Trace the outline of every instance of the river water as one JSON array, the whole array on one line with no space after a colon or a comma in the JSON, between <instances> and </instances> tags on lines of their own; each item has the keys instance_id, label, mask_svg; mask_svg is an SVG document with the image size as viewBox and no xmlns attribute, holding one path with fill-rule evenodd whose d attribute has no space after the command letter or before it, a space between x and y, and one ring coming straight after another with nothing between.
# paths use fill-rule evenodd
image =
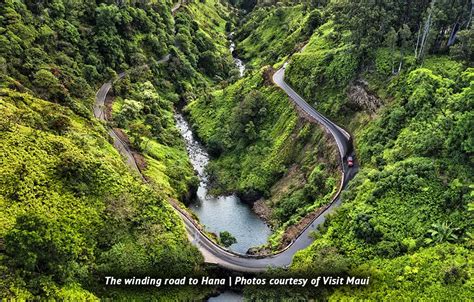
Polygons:
<instances>
[{"instance_id":1,"label":"river water","mask_svg":"<svg viewBox=\"0 0 474 302\"><path fill-rule=\"evenodd\" d=\"M244 203L235 195L225 196L209 196L207 187L209 183L205 172L205 168L209 161L209 155L201 144L194 136L188 123L180 113L175 114L176 123L185 141L190 160L199 177L200 183L197 192L197 199L188 206L198 217L200 221L208 231L218 234L223 231L228 231L237 239L237 243L233 244L229 249L240 253L246 253L250 247L258 246L266 243L271 233L271 229L253 212L250 206Z\"/></svg>"},{"instance_id":2,"label":"river water","mask_svg":"<svg viewBox=\"0 0 474 302\"><path fill-rule=\"evenodd\" d=\"M200 180L196 199L188 206L198 217L201 223L208 231L218 234L223 231L229 231L237 240L238 242L229 247L230 250L241 253L246 253L249 248L261 245L267 243L267 239L271 234L271 230L252 210L250 206L244 203L235 195L225 196L209 196L207 187L208 185L208 180L205 169L209 161L209 156L206 150L195 137L188 123L181 113L175 113L176 124L181 134L185 141L190 160ZM243 301L243 294L226 291L215 297L209 299L208 301L218 302L219 301ZM245 72L245 64L238 57L234 56L235 44L232 40L234 33L229 34L230 43L229 50L233 57L235 65L238 69L241 78Z\"/></svg>"},{"instance_id":3,"label":"river water","mask_svg":"<svg viewBox=\"0 0 474 302\"><path fill-rule=\"evenodd\" d=\"M237 243L233 244L229 249L240 253L246 253L249 248L265 244L271 233L271 229L253 212L250 206L244 203L235 195L225 196L210 196L207 189L208 183L208 179L205 172L206 167L209 162L209 156L206 150L194 136L192 131L188 123L180 113L176 113L175 116L176 123L185 141L190 160L199 177L200 183L197 192L197 199L188 206L198 217L200 221L208 231L218 234L223 231L228 231L237 239ZM245 69L244 63L238 58L234 57L234 62L239 70L240 76L243 76ZM234 42L231 39L229 50L232 54L236 46ZM233 33L231 33L228 38L232 39Z\"/></svg>"},{"instance_id":4,"label":"river water","mask_svg":"<svg viewBox=\"0 0 474 302\"><path fill-rule=\"evenodd\" d=\"M245 65L241 59L234 55L235 46L235 42L232 40L234 35L234 31L229 34L230 43L229 50L233 57L234 62L239 71L239 74L241 78L244 74L245 70Z\"/></svg>"},{"instance_id":5,"label":"river water","mask_svg":"<svg viewBox=\"0 0 474 302\"><path fill-rule=\"evenodd\" d=\"M237 293L230 291L225 291L218 296L214 297L208 299L207 302L239 302L243 301L243 296L241 293Z\"/></svg>"}]
</instances>

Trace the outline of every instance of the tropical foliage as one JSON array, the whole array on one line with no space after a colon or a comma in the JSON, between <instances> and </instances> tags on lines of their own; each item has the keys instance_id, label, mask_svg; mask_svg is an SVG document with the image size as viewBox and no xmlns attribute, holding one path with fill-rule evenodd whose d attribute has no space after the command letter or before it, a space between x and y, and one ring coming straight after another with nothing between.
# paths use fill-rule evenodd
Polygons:
<instances>
[{"instance_id":1,"label":"tropical foliage","mask_svg":"<svg viewBox=\"0 0 474 302\"><path fill-rule=\"evenodd\" d=\"M174 222L179 219L168 204L164 193L151 190L130 173L117 152L105 138L106 133L103 127L77 115L65 107L8 89L1 89L0 106L3 113L1 139L1 162L0 237L4 239L5 252L1 256L1 269L3 277L0 286L2 296L29 299L36 297L79 299L94 296L90 293L97 290L95 282L102 282L102 276L107 274L126 275L130 273L156 276L155 263L168 266L167 272L193 273L202 259L199 253L187 243L183 227Z\"/></svg>"},{"instance_id":2,"label":"tropical foliage","mask_svg":"<svg viewBox=\"0 0 474 302\"><path fill-rule=\"evenodd\" d=\"M191 275L201 270L202 257L188 242L179 218L168 204L168 198L184 199L197 182L172 118L173 104L179 100L176 91L194 81L206 84L204 76L196 76L199 66L190 66L190 75L179 82L166 67L186 64L182 51L174 46L175 23L170 10L170 4L163 1L117 2L97 3L93 1L4 1L0 8L0 106L2 114L0 129L1 150L0 211L0 269L3 277L0 286L0 297L10 299L34 299L39 298L75 300L91 299L119 294L126 297L130 294L119 289L102 290L104 275L127 276L152 276ZM116 77L116 71L132 71L115 89L118 101L114 106L112 126L124 128L134 148L145 154L145 174L153 181L153 186L143 185L140 179L125 166L121 157L108 140L107 130L91 116L94 93L101 83ZM199 51L219 48L195 23L192 34L202 32L192 42L200 44ZM176 299L185 298L188 291L161 290L161 296ZM217 58L230 61L230 54ZM168 52L173 56L165 66ZM221 17L216 22L226 24ZM229 72L228 63L223 70ZM189 26L189 21L179 23Z\"/></svg>"},{"instance_id":3,"label":"tropical foliage","mask_svg":"<svg viewBox=\"0 0 474 302\"><path fill-rule=\"evenodd\" d=\"M473 184L472 155L474 143L472 106L473 94L473 58L468 46L472 44L471 2L467 1L376 2L358 1L334 1L318 5L322 18L304 49L291 57L286 72L286 81L320 111L351 131L354 137L356 157L361 166L357 175L343 195L341 208L325 222L311 247L297 254L292 265L293 273L371 276L374 285L360 288L346 287L312 294L308 292L280 293L275 297L310 297L323 295L336 299L392 299L402 295L419 299L468 299L472 294L472 270L469 265L472 258L472 194ZM285 38L276 36L261 53L277 50ZM252 35L257 36L268 31L267 23L254 24ZM255 64L267 64L256 53L249 60ZM274 296L250 290L249 295L254 298ZM260 13L256 9L247 19L257 18ZM240 47L249 49L244 38ZM282 8L266 8L275 13Z\"/></svg>"},{"instance_id":4,"label":"tropical foliage","mask_svg":"<svg viewBox=\"0 0 474 302\"><path fill-rule=\"evenodd\" d=\"M103 286L104 275L169 277L203 275L202 255L188 242L183 225L168 203L169 199L187 201L198 184L173 118L174 109L183 107L193 127L213 157L207 169L212 194L238 193L242 200L252 203L275 229L268 248L277 249L294 238L298 224L330 201L340 182L338 154L331 137L320 126L308 119L272 81L273 71L289 58L285 80L318 110L351 132L359 171L342 195L342 206L325 220L312 245L296 254L289 271L269 271L266 276L326 275L371 277L370 287L337 287L311 290L245 289L249 299L397 300L470 300L473 295L473 227L474 77L472 1L461 0L385 1L298 1L212 0L188 1L172 13L172 1L158 0L132 1L56 1L4 0L0 8L0 297L5 299L94 300L101 298L187 300L203 298L207 291L189 288L128 290ZM134 151L147 185L128 167L110 142L107 127L115 128ZM114 80L113 99L106 100L108 123L99 123L91 114L96 90L108 80ZM246 61L249 70L241 80L228 49L230 31L235 31L236 53ZM218 238L227 247L236 242L230 233L222 232Z\"/></svg>"},{"instance_id":5,"label":"tropical foliage","mask_svg":"<svg viewBox=\"0 0 474 302\"><path fill-rule=\"evenodd\" d=\"M266 218L275 226L286 228L296 223L307 213L329 202L337 186L337 154L329 138L318 125L311 123L299 116L284 93L267 82L268 70L262 70L223 89L202 97L186 106L198 134L215 158L208 166L212 192L216 194L235 192L244 200L252 202L263 198L272 213ZM283 234L279 230L275 235L278 239ZM281 178L283 185L274 186ZM274 244L278 246L279 240L275 239Z\"/></svg>"}]
</instances>

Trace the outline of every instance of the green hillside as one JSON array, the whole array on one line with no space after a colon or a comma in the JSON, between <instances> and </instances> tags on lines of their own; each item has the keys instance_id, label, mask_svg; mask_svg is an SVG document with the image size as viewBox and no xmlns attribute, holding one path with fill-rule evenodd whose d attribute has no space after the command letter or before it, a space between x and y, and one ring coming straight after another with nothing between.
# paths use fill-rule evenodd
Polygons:
<instances>
[{"instance_id":1,"label":"green hillside","mask_svg":"<svg viewBox=\"0 0 474 302\"><path fill-rule=\"evenodd\" d=\"M42 3L7 1L0 9L0 61L2 73L0 80L1 124L1 187L0 267L3 278L0 284L1 297L21 299L45 298L74 300L108 296L145 298L154 292L127 291L111 288L105 291L102 285L104 275L125 276L182 276L202 272L202 256L189 243L179 218L168 204L168 198L178 198L183 201L197 181L172 117L173 103L178 101L179 86L159 60L175 47L174 23L169 3L154 1L122 5L82 1L70 2L56 1ZM126 166L120 154L113 148L105 127L92 117L92 106L96 88L120 71L129 69L133 71L114 88L118 100L113 106L120 114L109 125L123 127L136 151L143 151L146 176L150 178L152 186L142 184L140 178ZM205 295L205 291L160 289L163 298L180 299ZM205 36L192 42L208 41L201 49L220 46ZM170 65L180 63L175 49ZM143 66L145 71L134 72L131 67ZM192 74L189 81L198 77Z\"/></svg>"},{"instance_id":2,"label":"green hillside","mask_svg":"<svg viewBox=\"0 0 474 302\"><path fill-rule=\"evenodd\" d=\"M29 300L36 296L64 299L78 299L90 296L98 289L96 283L104 275L127 275L131 273L139 275L157 274L154 268L156 263L169 266L166 271L177 273L194 273L202 259L198 252L188 244L183 227L175 222L178 218L167 203L167 196L163 193L151 190L129 171L118 153L106 139L107 135L103 127L97 123L78 116L63 106L35 98L28 93L20 93L4 87L1 91L2 124L1 165L1 236L4 240L5 253L1 257L2 280L0 286L3 296ZM171 254L175 255L173 261L169 261Z\"/></svg>"},{"instance_id":3,"label":"green hillside","mask_svg":"<svg viewBox=\"0 0 474 302\"><path fill-rule=\"evenodd\" d=\"M340 174L337 167L338 155L331 138L316 124L308 122L303 116L299 116L287 96L270 82L268 70L261 70L221 90L214 91L211 95L203 97L189 104L187 108L198 135L216 158L207 168L211 181L211 189L214 194L224 194L235 192L245 201L253 202L259 200L259 205L268 210L265 218L277 229L271 241L274 248L280 245L284 230L299 222L302 217L329 202L338 186ZM284 238L289 241L293 238Z\"/></svg>"},{"instance_id":4,"label":"green hillside","mask_svg":"<svg viewBox=\"0 0 474 302\"><path fill-rule=\"evenodd\" d=\"M405 23L400 23L404 10L389 16L388 8L397 9L397 4L340 3L334 2L319 7L322 19L302 51L291 56L286 72L286 81L321 112L347 128L353 135L360 170L343 195L343 205L324 225L313 244L295 256L292 271L305 274L371 275L374 286L357 288L347 287L322 293L333 300L355 299L388 300L403 296L408 298L468 300L472 293L472 225L473 181L472 157L474 144L473 121L473 58L468 49L472 44L472 27L459 31L457 42L448 48L449 35L436 32L448 28L455 11L462 18L469 19L469 9L460 1L452 7L442 1L432 8L431 28L423 51L418 48L415 56L417 31L413 30L419 22L426 22L430 12L429 3L412 4L413 13ZM252 36L275 36L260 53L277 51L288 36L278 38L279 26L262 22L253 26ZM248 46L248 38L244 38L238 47L246 49L252 64L269 64ZM272 294L251 290L248 297L270 298ZM285 8L270 8L270 17ZM256 9L247 19L258 18L260 12ZM292 18L288 17L279 23L291 24ZM307 292L301 295L307 298L315 295ZM379 24L385 31L375 31ZM285 293L287 297L298 295ZM453 14L443 15L446 10Z\"/></svg>"},{"instance_id":5,"label":"green hillside","mask_svg":"<svg viewBox=\"0 0 474 302\"><path fill-rule=\"evenodd\" d=\"M138 300L183 301L200 300L225 289L215 286L201 287L105 286L105 276L128 277L239 276L207 262L194 244L202 243L199 226L187 231L172 205L179 206L199 223L191 208L200 182L175 121L176 112L183 112L196 136L209 153L206 188L213 197L236 194L274 230L267 243L250 251L261 256L286 248L329 205L343 183L342 172L356 172L341 194L341 203L311 235L314 241L299 245L290 265L258 273L256 277L371 277L369 286L293 287L238 287L248 301L337 301L368 300L470 301L473 297L474 145L474 3L465 0L379 1L322 0L318 1L231 0L190 0L177 3L166 0L119 1L103 0L48 1L4 0L0 8L0 298L6 300ZM349 168L346 156L342 164L333 135L296 105L273 81L274 72L284 67L286 83L319 112L351 134L356 167ZM114 85L105 99L104 122L94 117L93 108L99 88L110 80ZM141 173L128 166L109 134L114 129ZM227 261L228 253L210 244L213 260ZM242 78L232 55L240 57L247 70ZM235 42L234 54L229 53L230 38Z\"/></svg>"}]
</instances>

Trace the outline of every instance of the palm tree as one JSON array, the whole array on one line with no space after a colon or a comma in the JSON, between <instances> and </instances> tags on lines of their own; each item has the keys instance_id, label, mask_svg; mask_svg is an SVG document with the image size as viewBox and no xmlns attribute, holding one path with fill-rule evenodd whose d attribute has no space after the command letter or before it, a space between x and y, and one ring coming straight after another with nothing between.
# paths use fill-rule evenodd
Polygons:
<instances>
[{"instance_id":1,"label":"palm tree","mask_svg":"<svg viewBox=\"0 0 474 302\"><path fill-rule=\"evenodd\" d=\"M452 242L456 241L459 237L454 233L460 228L451 228L451 224L445 222L441 224L439 223L432 224L432 228L428 230L429 235L430 233L430 238L426 238L425 241L428 244L433 243Z\"/></svg>"}]
</instances>

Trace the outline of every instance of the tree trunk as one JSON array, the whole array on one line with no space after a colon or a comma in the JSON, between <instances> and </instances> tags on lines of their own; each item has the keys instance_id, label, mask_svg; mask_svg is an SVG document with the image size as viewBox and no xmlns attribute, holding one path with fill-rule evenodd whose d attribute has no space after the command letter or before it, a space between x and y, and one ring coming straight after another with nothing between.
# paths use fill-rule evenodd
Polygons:
<instances>
[{"instance_id":1,"label":"tree trunk","mask_svg":"<svg viewBox=\"0 0 474 302\"><path fill-rule=\"evenodd\" d=\"M401 70L403 61L403 51L401 54L401 58L399 64L398 70L397 70L396 74L399 74Z\"/></svg>"},{"instance_id":2,"label":"tree trunk","mask_svg":"<svg viewBox=\"0 0 474 302\"><path fill-rule=\"evenodd\" d=\"M449 47L454 44L457 32L459 31L460 25L458 21L454 24L454 25L451 33L447 43L447 47Z\"/></svg>"},{"instance_id":3,"label":"tree trunk","mask_svg":"<svg viewBox=\"0 0 474 302\"><path fill-rule=\"evenodd\" d=\"M471 9L468 21L466 27L466 29L469 29L471 20L472 20L472 17L474 9L474 0L471 0Z\"/></svg>"},{"instance_id":4,"label":"tree trunk","mask_svg":"<svg viewBox=\"0 0 474 302\"><path fill-rule=\"evenodd\" d=\"M421 31L422 23L420 22L419 28L417 36L417 41L415 49L415 58L418 58L418 51L420 40Z\"/></svg>"},{"instance_id":5,"label":"tree trunk","mask_svg":"<svg viewBox=\"0 0 474 302\"><path fill-rule=\"evenodd\" d=\"M421 37L420 51L419 51L417 59L423 57L425 51L427 39L428 39L430 28L431 30L432 19L432 15L435 3L436 3L436 0L433 0L431 4L430 11L424 27L422 38Z\"/></svg>"}]
</instances>

